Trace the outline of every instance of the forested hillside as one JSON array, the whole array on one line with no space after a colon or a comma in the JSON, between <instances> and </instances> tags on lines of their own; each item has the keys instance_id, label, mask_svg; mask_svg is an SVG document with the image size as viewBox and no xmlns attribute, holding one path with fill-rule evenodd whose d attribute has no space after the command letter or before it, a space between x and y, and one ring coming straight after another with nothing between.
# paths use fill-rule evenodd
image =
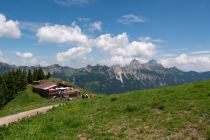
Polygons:
<instances>
[{"instance_id":1,"label":"forested hillside","mask_svg":"<svg viewBox=\"0 0 210 140\"><path fill-rule=\"evenodd\" d=\"M0 109L6 104L17 96L18 92L23 91L26 87L27 84L31 84L34 81L43 79L51 77L50 76L50 74L45 75L42 69L37 69L32 72L29 70L30 71L20 70L19 69L15 71L8 72L0 76Z\"/></svg>"}]
</instances>

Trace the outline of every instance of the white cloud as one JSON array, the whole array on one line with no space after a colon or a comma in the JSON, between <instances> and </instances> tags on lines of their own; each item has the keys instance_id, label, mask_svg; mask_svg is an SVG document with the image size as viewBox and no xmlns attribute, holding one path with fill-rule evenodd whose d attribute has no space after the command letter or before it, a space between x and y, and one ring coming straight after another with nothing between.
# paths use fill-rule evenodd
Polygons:
<instances>
[{"instance_id":1,"label":"white cloud","mask_svg":"<svg viewBox=\"0 0 210 140\"><path fill-rule=\"evenodd\" d=\"M29 63L31 63L28 65L32 64L30 65L39 65L39 60L36 58L32 58Z\"/></svg>"},{"instance_id":2,"label":"white cloud","mask_svg":"<svg viewBox=\"0 0 210 140\"><path fill-rule=\"evenodd\" d=\"M165 41L161 39L152 39L151 37L145 36L147 37L141 37L137 38L140 40L138 41L145 42L149 42L160 43L164 43Z\"/></svg>"},{"instance_id":3,"label":"white cloud","mask_svg":"<svg viewBox=\"0 0 210 140\"><path fill-rule=\"evenodd\" d=\"M122 56L113 56L109 59L100 61L99 63L101 64L110 65L116 65L114 64L124 65L129 64L133 58L127 57L129 58L125 58Z\"/></svg>"},{"instance_id":4,"label":"white cloud","mask_svg":"<svg viewBox=\"0 0 210 140\"><path fill-rule=\"evenodd\" d=\"M42 60L38 57L34 57L32 53L30 52L26 52L22 53L20 52L16 52L16 56L20 57L22 59L19 59L13 64L20 65L35 66L35 65L46 66L49 64L47 62Z\"/></svg>"},{"instance_id":5,"label":"white cloud","mask_svg":"<svg viewBox=\"0 0 210 140\"><path fill-rule=\"evenodd\" d=\"M127 14L129 15L125 15L121 16L119 20L117 21L120 23L127 24L136 23L145 22L146 20L144 17L135 15L133 14Z\"/></svg>"},{"instance_id":6,"label":"white cloud","mask_svg":"<svg viewBox=\"0 0 210 140\"><path fill-rule=\"evenodd\" d=\"M83 22L88 22L92 20L92 19L85 17L81 17L77 18L78 21Z\"/></svg>"},{"instance_id":7,"label":"white cloud","mask_svg":"<svg viewBox=\"0 0 210 140\"><path fill-rule=\"evenodd\" d=\"M82 28L88 29L88 31L93 31L91 32L96 31L101 31L102 29L102 23L103 25L102 21L97 20L99 21L94 21L93 19L85 17L79 17L75 22L76 24L76 22L80 24Z\"/></svg>"},{"instance_id":8,"label":"white cloud","mask_svg":"<svg viewBox=\"0 0 210 140\"><path fill-rule=\"evenodd\" d=\"M93 50L89 47L74 47L69 49L65 52L62 52L58 53L56 57L58 62L59 60L60 62L70 60L76 59L85 58L85 56L91 52Z\"/></svg>"},{"instance_id":9,"label":"white cloud","mask_svg":"<svg viewBox=\"0 0 210 140\"><path fill-rule=\"evenodd\" d=\"M109 34L102 35L95 39L95 43L96 47L102 49L106 51L111 51L113 49L120 47L125 47L128 43L129 42L128 37L126 33L121 33L123 34L120 34L116 36L112 36Z\"/></svg>"},{"instance_id":10,"label":"white cloud","mask_svg":"<svg viewBox=\"0 0 210 140\"><path fill-rule=\"evenodd\" d=\"M42 27L38 30L37 35L39 37L39 41L42 42L61 43L69 43L75 45L76 47L71 48L64 52L61 52L57 53L56 57L57 61L61 61L60 62L74 59L78 58L82 58L84 59L86 55L92 51L92 48L90 48L90 44L91 42L88 37L84 34L82 32L80 27L74 24L70 25L72 26L59 25L47 26Z\"/></svg>"},{"instance_id":11,"label":"white cloud","mask_svg":"<svg viewBox=\"0 0 210 140\"><path fill-rule=\"evenodd\" d=\"M186 54L182 54L177 57L176 58L176 62L180 64L186 64L193 63L191 64L195 63L193 64L202 63L210 64L210 58L208 57L199 57L201 56L197 57L190 56Z\"/></svg>"},{"instance_id":12,"label":"white cloud","mask_svg":"<svg viewBox=\"0 0 210 140\"><path fill-rule=\"evenodd\" d=\"M192 60L186 55L188 54L183 54L179 55L179 56L175 58L177 63L184 64L188 63Z\"/></svg>"},{"instance_id":13,"label":"white cloud","mask_svg":"<svg viewBox=\"0 0 210 140\"><path fill-rule=\"evenodd\" d=\"M21 32L18 26L18 21L8 20L6 18L3 14L0 13L0 37L4 37L15 38L20 38L21 36Z\"/></svg>"},{"instance_id":14,"label":"white cloud","mask_svg":"<svg viewBox=\"0 0 210 140\"><path fill-rule=\"evenodd\" d=\"M207 56L194 56L185 54L181 54L178 56L173 58L169 58L161 59L162 60L158 61L166 67L171 67L175 66L182 70L186 71L190 71L190 70L203 72L204 71L210 71L210 58Z\"/></svg>"},{"instance_id":15,"label":"white cloud","mask_svg":"<svg viewBox=\"0 0 210 140\"><path fill-rule=\"evenodd\" d=\"M88 37L82 33L82 32L79 26L75 25L70 26L60 25L56 25L50 26L46 25L38 29L37 35L39 39L40 42L58 43L64 43L81 44L88 43Z\"/></svg>"},{"instance_id":16,"label":"white cloud","mask_svg":"<svg viewBox=\"0 0 210 140\"><path fill-rule=\"evenodd\" d=\"M194 55L205 54L210 54L210 51L197 51L189 53L192 54L196 54Z\"/></svg>"},{"instance_id":17,"label":"white cloud","mask_svg":"<svg viewBox=\"0 0 210 140\"><path fill-rule=\"evenodd\" d=\"M87 4L91 2L90 0L53 0L56 1L54 2L63 6L70 6L75 5L79 5L79 6Z\"/></svg>"},{"instance_id":18,"label":"white cloud","mask_svg":"<svg viewBox=\"0 0 210 140\"><path fill-rule=\"evenodd\" d=\"M30 52L20 53L22 52L16 52L16 54L17 56L25 59L29 59L33 57L33 54Z\"/></svg>"},{"instance_id":19,"label":"white cloud","mask_svg":"<svg viewBox=\"0 0 210 140\"><path fill-rule=\"evenodd\" d=\"M33 66L37 65L44 66L48 66L49 64L45 61L41 61L40 59L36 58L33 57L31 60L26 62L26 61L23 62L27 65L31 65Z\"/></svg>"},{"instance_id":20,"label":"white cloud","mask_svg":"<svg viewBox=\"0 0 210 140\"><path fill-rule=\"evenodd\" d=\"M123 33L116 36L112 36L109 34L102 35L98 37L95 41L95 46L98 48L108 52L113 56L121 56L134 57L139 56L151 56L155 54L156 53L155 48L156 50L156 46L153 43L149 42L134 41L130 42L129 43L128 35L125 33Z\"/></svg>"},{"instance_id":21,"label":"white cloud","mask_svg":"<svg viewBox=\"0 0 210 140\"><path fill-rule=\"evenodd\" d=\"M170 63L169 59L160 59L159 62L160 63L164 66L167 67L171 67L170 64Z\"/></svg>"},{"instance_id":22,"label":"white cloud","mask_svg":"<svg viewBox=\"0 0 210 140\"><path fill-rule=\"evenodd\" d=\"M151 43L147 42L149 43L134 41L130 43L125 47L123 48L118 48L114 51L112 51L112 54L117 55L128 56L132 57L133 55L133 57L138 56L151 56L155 54L155 45Z\"/></svg>"},{"instance_id":23,"label":"white cloud","mask_svg":"<svg viewBox=\"0 0 210 140\"><path fill-rule=\"evenodd\" d=\"M69 26L61 25L45 26L40 28L37 33L40 42L62 43L69 43L75 45L75 47L71 48L65 52L59 52L57 55L57 59L58 61L62 61L69 60L81 57L83 57L91 52L93 47L95 47L103 51L108 53L112 56L133 57L153 56L156 52L156 46L148 40L147 42L143 41L129 41L129 39L127 33L124 33L113 36L109 34L100 35L100 36L92 39L83 33L82 32L80 27L74 24L75 25ZM96 28L100 29L99 27Z\"/></svg>"},{"instance_id":24,"label":"white cloud","mask_svg":"<svg viewBox=\"0 0 210 140\"><path fill-rule=\"evenodd\" d=\"M24 30L27 30L34 33L35 31L36 33L38 29L44 25L46 24L44 23L38 22L24 21L20 21L20 28Z\"/></svg>"},{"instance_id":25,"label":"white cloud","mask_svg":"<svg viewBox=\"0 0 210 140\"><path fill-rule=\"evenodd\" d=\"M102 22L100 21L96 21L90 24L90 30L95 31L101 31L102 29Z\"/></svg>"}]
</instances>

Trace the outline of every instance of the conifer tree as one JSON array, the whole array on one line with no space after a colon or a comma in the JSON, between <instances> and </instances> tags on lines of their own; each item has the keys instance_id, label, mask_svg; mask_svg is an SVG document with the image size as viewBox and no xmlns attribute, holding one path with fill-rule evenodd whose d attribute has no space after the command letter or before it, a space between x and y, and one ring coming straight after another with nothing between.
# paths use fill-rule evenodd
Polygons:
<instances>
[{"instance_id":1,"label":"conifer tree","mask_svg":"<svg viewBox=\"0 0 210 140\"><path fill-rule=\"evenodd\" d=\"M33 72L33 79L34 81L38 81L38 72L36 68Z\"/></svg>"},{"instance_id":2,"label":"conifer tree","mask_svg":"<svg viewBox=\"0 0 210 140\"><path fill-rule=\"evenodd\" d=\"M30 85L33 81L33 76L31 70L29 70L27 76L27 80Z\"/></svg>"},{"instance_id":3,"label":"conifer tree","mask_svg":"<svg viewBox=\"0 0 210 140\"><path fill-rule=\"evenodd\" d=\"M25 71L18 70L10 72L4 74L1 76L0 77L0 108L1 108L6 104L17 96L18 92L24 90L27 84L27 72Z\"/></svg>"},{"instance_id":4,"label":"conifer tree","mask_svg":"<svg viewBox=\"0 0 210 140\"><path fill-rule=\"evenodd\" d=\"M38 76L38 80L40 80L45 79L45 75L42 69L40 67L37 71Z\"/></svg>"}]
</instances>

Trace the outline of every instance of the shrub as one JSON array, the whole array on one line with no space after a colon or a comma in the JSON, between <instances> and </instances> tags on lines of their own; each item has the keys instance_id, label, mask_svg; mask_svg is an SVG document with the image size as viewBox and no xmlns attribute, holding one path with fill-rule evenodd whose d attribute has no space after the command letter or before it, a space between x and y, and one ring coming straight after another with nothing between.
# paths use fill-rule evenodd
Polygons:
<instances>
[{"instance_id":1,"label":"shrub","mask_svg":"<svg viewBox=\"0 0 210 140\"><path fill-rule=\"evenodd\" d=\"M132 112L137 110L138 108L134 105L127 105L125 110L128 112Z\"/></svg>"},{"instance_id":2,"label":"shrub","mask_svg":"<svg viewBox=\"0 0 210 140\"><path fill-rule=\"evenodd\" d=\"M165 106L164 108L164 105L159 105L158 108L160 110L164 110Z\"/></svg>"},{"instance_id":3,"label":"shrub","mask_svg":"<svg viewBox=\"0 0 210 140\"><path fill-rule=\"evenodd\" d=\"M117 99L117 97L111 97L111 101L116 101Z\"/></svg>"},{"instance_id":4,"label":"shrub","mask_svg":"<svg viewBox=\"0 0 210 140\"><path fill-rule=\"evenodd\" d=\"M210 128L208 131L207 129L206 139L209 140L210 140Z\"/></svg>"},{"instance_id":5,"label":"shrub","mask_svg":"<svg viewBox=\"0 0 210 140\"><path fill-rule=\"evenodd\" d=\"M8 127L4 126L2 127L0 127L0 139L4 139L8 134L9 136L9 131Z\"/></svg>"}]
</instances>

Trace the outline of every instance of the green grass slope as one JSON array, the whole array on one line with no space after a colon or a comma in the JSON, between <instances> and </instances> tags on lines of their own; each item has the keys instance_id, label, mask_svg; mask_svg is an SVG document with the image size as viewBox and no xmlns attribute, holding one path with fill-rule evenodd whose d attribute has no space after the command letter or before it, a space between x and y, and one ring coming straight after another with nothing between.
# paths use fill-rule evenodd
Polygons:
<instances>
[{"instance_id":1,"label":"green grass slope","mask_svg":"<svg viewBox=\"0 0 210 140\"><path fill-rule=\"evenodd\" d=\"M193 83L172 87L167 87L149 90L136 91L125 94L101 97L94 99L69 102L53 110L46 114L41 114L35 117L21 121L21 122L11 124L7 127L0 127L0 139L11 139L24 140L37 139L41 140L52 139L64 140L68 139L75 140L79 139L83 140L88 139L104 140L113 139L162 139L210 139L210 81L205 81L207 82Z\"/></svg>"},{"instance_id":2,"label":"green grass slope","mask_svg":"<svg viewBox=\"0 0 210 140\"><path fill-rule=\"evenodd\" d=\"M62 102L59 100L49 100L42 97L38 94L33 92L32 90L32 86L30 85L28 85L25 91L20 92L17 97L8 103L4 108L0 110L0 117L6 116L8 115L15 114L19 112L25 111L37 108L49 105L56 104Z\"/></svg>"}]
</instances>

